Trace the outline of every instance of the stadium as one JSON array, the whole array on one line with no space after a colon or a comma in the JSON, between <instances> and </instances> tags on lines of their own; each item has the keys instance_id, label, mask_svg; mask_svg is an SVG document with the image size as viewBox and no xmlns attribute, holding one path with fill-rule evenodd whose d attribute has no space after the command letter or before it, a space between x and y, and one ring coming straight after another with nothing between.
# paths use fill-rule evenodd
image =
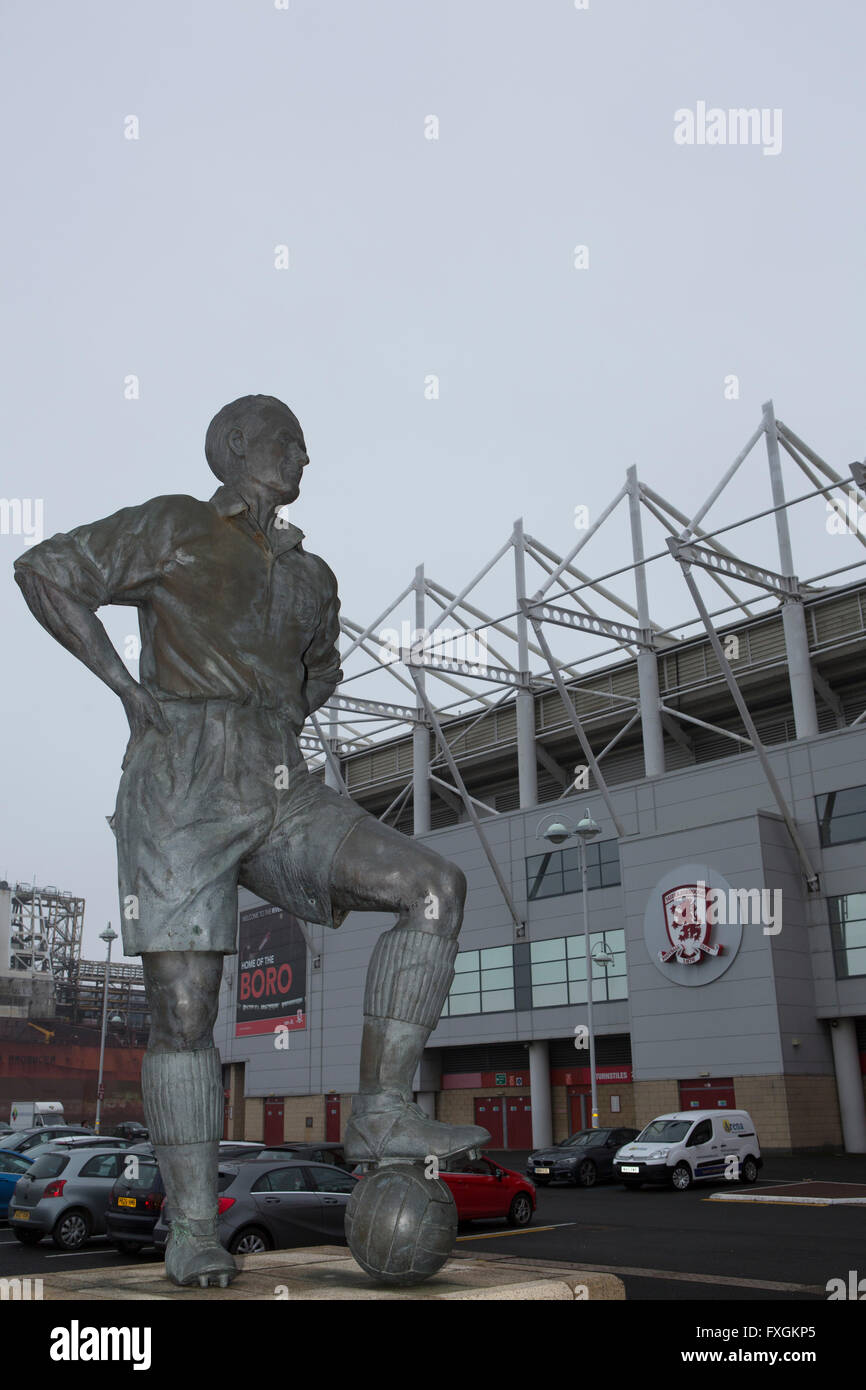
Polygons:
<instances>
[{"instance_id":1,"label":"stadium","mask_svg":"<svg viewBox=\"0 0 866 1390\"><path fill-rule=\"evenodd\" d=\"M418 570L390 606L367 625L342 616L344 681L301 738L310 766L374 815L427 843L464 870L469 890L454 984L415 1081L418 1103L436 1119L484 1124L497 1150L537 1147L593 1123L593 1073L598 1124L638 1125L671 1109L739 1107L752 1113L765 1150L866 1149L866 867L866 605L859 464L842 477L767 404L753 434L691 516L629 471L611 502L564 555L525 532L521 521L474 577L454 591ZM351 914L337 932L303 922L241 891L239 955L227 958L216 1035L224 1064L226 1138L340 1139L356 1087L366 963L379 932L392 923L384 914ZM790 517L808 508L822 534L848 535L839 565L805 579L795 567ZM751 514L718 526L709 514L735 475L746 475L755 504ZM507 564L514 595L506 613L486 612L477 596L482 579ZM679 621L661 623L652 614L649 577L659 575L679 599ZM597 534L609 563L590 575L577 557ZM407 601L415 606L412 632L393 615ZM782 461L803 490L787 493ZM754 548L754 523L771 528ZM710 897L728 910L709 913Z\"/></svg>"}]
</instances>

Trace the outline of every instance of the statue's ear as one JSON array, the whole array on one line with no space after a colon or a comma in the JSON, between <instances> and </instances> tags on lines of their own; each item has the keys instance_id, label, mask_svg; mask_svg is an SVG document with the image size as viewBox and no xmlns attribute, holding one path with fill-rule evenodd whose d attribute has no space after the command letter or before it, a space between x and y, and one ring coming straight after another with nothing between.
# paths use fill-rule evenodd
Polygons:
<instances>
[{"instance_id":1,"label":"statue's ear","mask_svg":"<svg viewBox=\"0 0 866 1390\"><path fill-rule=\"evenodd\" d=\"M237 457L242 459L245 455L245 436L241 429L236 427L230 431L227 438L227 442L230 450Z\"/></svg>"}]
</instances>

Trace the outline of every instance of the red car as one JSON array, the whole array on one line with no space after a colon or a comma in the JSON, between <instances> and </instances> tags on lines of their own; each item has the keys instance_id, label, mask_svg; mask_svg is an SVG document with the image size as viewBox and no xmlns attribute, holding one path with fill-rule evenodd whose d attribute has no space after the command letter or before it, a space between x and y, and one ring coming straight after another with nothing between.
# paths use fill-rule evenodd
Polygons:
<instances>
[{"instance_id":1,"label":"red car","mask_svg":"<svg viewBox=\"0 0 866 1390\"><path fill-rule=\"evenodd\" d=\"M533 1182L483 1156L477 1159L461 1158L449 1160L440 1172L440 1176L452 1192L457 1207L458 1221L499 1218L504 1217L511 1226L529 1226L536 1207L536 1193Z\"/></svg>"}]
</instances>

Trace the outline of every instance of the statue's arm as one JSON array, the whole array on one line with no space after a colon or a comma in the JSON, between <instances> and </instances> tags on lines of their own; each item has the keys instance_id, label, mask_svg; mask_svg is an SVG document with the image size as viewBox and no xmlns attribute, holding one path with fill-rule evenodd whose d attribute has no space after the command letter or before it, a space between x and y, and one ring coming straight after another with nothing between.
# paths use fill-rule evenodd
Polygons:
<instances>
[{"instance_id":1,"label":"statue's arm","mask_svg":"<svg viewBox=\"0 0 866 1390\"><path fill-rule=\"evenodd\" d=\"M169 555L197 529L200 504L192 498L165 496L117 512L108 517L53 536L20 555L15 562L15 577L27 604L42 626L119 696L125 708L134 738L151 723L166 732L167 725L157 700L133 678L116 651L95 610L109 603L136 607L146 603Z\"/></svg>"},{"instance_id":2,"label":"statue's arm","mask_svg":"<svg viewBox=\"0 0 866 1390\"><path fill-rule=\"evenodd\" d=\"M60 588L28 565L16 565L15 578L31 611L38 621L56 640L76 657L121 698L128 717L132 737L136 737L150 722L167 731L158 702L133 679L114 647L102 623L86 604Z\"/></svg>"},{"instance_id":3,"label":"statue's arm","mask_svg":"<svg viewBox=\"0 0 866 1390\"><path fill-rule=\"evenodd\" d=\"M314 712L327 702L342 679L342 673L338 643L340 632L339 612L340 606L336 581L330 569L320 560L324 576L323 583L325 598L321 617L317 631L304 656L306 679L304 691L308 714Z\"/></svg>"}]
</instances>

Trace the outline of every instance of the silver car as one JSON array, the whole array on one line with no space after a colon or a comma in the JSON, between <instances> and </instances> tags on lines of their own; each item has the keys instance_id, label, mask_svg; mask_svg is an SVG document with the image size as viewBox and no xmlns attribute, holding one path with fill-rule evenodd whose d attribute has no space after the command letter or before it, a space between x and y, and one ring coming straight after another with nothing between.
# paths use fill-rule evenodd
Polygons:
<instances>
[{"instance_id":1,"label":"silver car","mask_svg":"<svg viewBox=\"0 0 866 1390\"><path fill-rule=\"evenodd\" d=\"M127 1151L113 1147L94 1148L89 1146L77 1148L44 1146L26 1173L17 1183L8 1206L9 1225L20 1244L33 1245L49 1234L57 1246L64 1251L73 1251L82 1247L91 1236L105 1233L105 1213L113 1184L124 1171Z\"/></svg>"},{"instance_id":2,"label":"silver car","mask_svg":"<svg viewBox=\"0 0 866 1390\"><path fill-rule=\"evenodd\" d=\"M231 1253L246 1254L305 1245L345 1243L344 1223L345 1209L358 1180L335 1165L296 1161L291 1153L277 1161L256 1159L237 1160L219 1165L218 1234L221 1242ZM153 1239L157 1248L164 1249L169 1235L165 1204L154 1228Z\"/></svg>"}]
</instances>

